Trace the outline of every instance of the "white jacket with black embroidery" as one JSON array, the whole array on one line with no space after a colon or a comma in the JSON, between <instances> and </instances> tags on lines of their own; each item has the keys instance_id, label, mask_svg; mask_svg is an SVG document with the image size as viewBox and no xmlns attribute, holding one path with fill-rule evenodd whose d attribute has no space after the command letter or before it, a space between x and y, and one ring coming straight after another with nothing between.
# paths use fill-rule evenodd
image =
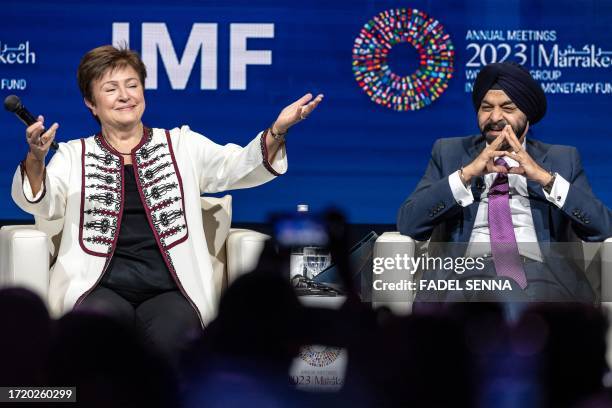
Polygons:
<instances>
[{"instance_id":1,"label":"white jacket with black embroidery","mask_svg":"<svg viewBox=\"0 0 612 408\"><path fill-rule=\"evenodd\" d=\"M146 128L141 143L132 150L132 163L143 205L160 251L168 268L179 288L196 310L204 326L215 317L218 295L215 288L211 263L203 230L200 199L201 194L260 185L285 172L288 166L284 147L278 151L272 164L267 161L265 134L261 133L245 147L232 144L221 146L184 126L169 130ZM98 135L61 144L48 164L42 189L34 197L22 162L15 172L12 188L12 196L17 205L29 214L49 220L63 219L63 231L58 257L51 271L48 302L53 315L60 315L73 309L100 281L113 255L120 230L124 199L123 157Z\"/></svg>"}]
</instances>

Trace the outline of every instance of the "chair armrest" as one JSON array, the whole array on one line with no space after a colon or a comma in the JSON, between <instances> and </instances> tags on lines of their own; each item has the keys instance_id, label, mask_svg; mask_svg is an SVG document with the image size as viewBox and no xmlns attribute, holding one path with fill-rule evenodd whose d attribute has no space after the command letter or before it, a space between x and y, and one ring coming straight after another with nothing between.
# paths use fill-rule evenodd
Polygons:
<instances>
[{"instance_id":1,"label":"chair armrest","mask_svg":"<svg viewBox=\"0 0 612 408\"><path fill-rule=\"evenodd\" d=\"M267 235L256 231L245 229L239 229L231 228L227 240L226 248L227 254L227 276L229 285L237 278L242 275L251 271L256 267L264 247L265 241L271 238Z\"/></svg>"},{"instance_id":2,"label":"chair armrest","mask_svg":"<svg viewBox=\"0 0 612 408\"><path fill-rule=\"evenodd\" d=\"M600 259L601 263L601 298L602 302L611 302L610 304L612 307L612 238L607 238L601 246Z\"/></svg>"},{"instance_id":3,"label":"chair armrest","mask_svg":"<svg viewBox=\"0 0 612 408\"><path fill-rule=\"evenodd\" d=\"M374 248L374 257L385 256L391 256L391 253L405 253L409 256L414 256L416 245L416 241L412 238L408 236L402 235L399 232L396 231L392 232L385 232L377 238Z\"/></svg>"},{"instance_id":4,"label":"chair armrest","mask_svg":"<svg viewBox=\"0 0 612 408\"><path fill-rule=\"evenodd\" d=\"M608 365L612 366L612 321L610 321L612 318L612 263L612 237L604 240L601 250L601 292L602 308L606 314L609 320L609 328L608 328L606 341L608 346L607 347L606 358Z\"/></svg>"},{"instance_id":5,"label":"chair armrest","mask_svg":"<svg viewBox=\"0 0 612 408\"><path fill-rule=\"evenodd\" d=\"M602 273L611 274L612 272L612 237L605 240L602 246L601 252L602 268Z\"/></svg>"},{"instance_id":6,"label":"chair armrest","mask_svg":"<svg viewBox=\"0 0 612 408\"><path fill-rule=\"evenodd\" d=\"M0 231L0 286L20 286L35 291L46 303L49 287L49 259L48 236L43 232L39 231L32 225L16 225L3 227Z\"/></svg>"},{"instance_id":7,"label":"chair armrest","mask_svg":"<svg viewBox=\"0 0 612 408\"><path fill-rule=\"evenodd\" d=\"M417 246L417 241L408 236L402 235L398 232L385 232L377 238L374 247L373 258L395 258L398 253L403 257L405 253L409 257L414 257ZM388 293L384 293L377 295L373 293L372 297L373 303L373 307L385 306L395 313L401 315L405 315L411 313L413 297L405 299L399 299L392 294ZM386 278L390 281L398 280L402 277L406 277L405 271L386 271ZM374 275L372 281L379 279L378 275ZM409 275L411 279L414 275Z\"/></svg>"}]
</instances>

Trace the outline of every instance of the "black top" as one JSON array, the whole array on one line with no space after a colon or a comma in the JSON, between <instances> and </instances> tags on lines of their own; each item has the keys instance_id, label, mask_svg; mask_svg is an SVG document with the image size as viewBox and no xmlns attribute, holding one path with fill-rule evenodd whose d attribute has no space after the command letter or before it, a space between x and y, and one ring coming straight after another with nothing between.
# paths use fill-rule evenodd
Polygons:
<instances>
[{"instance_id":1,"label":"black top","mask_svg":"<svg viewBox=\"0 0 612 408\"><path fill-rule=\"evenodd\" d=\"M152 295L170 290L176 290L177 286L167 267L161 254L152 231L139 194L132 165L124 165L124 204L119 235L115 251L109 266L100 284L130 297L134 295Z\"/></svg>"}]
</instances>

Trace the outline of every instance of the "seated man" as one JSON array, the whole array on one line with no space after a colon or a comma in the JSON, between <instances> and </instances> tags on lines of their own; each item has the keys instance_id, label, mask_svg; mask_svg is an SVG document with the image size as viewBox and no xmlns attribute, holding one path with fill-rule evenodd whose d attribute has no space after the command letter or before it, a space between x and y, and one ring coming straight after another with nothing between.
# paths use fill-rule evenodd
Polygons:
<instances>
[{"instance_id":1,"label":"seated man","mask_svg":"<svg viewBox=\"0 0 612 408\"><path fill-rule=\"evenodd\" d=\"M574 147L542 143L527 136L529 128L544 117L547 105L545 94L526 69L515 63L494 63L483 68L475 80L472 97L481 135L441 139L435 142L426 172L414 191L402 205L398 215L398 230L415 239L436 242L467 243L456 256L483 257L484 269L479 274L511 283L513 296L518 292L520 300L567 300L593 302L594 294L585 276L560 259L556 243L572 241L572 232L586 242L602 241L612 235L612 213L593 193L582 167L578 152ZM455 279L462 278L454 273L427 272L422 277L429 279ZM441 300L451 299L447 293Z\"/></svg>"}]
</instances>

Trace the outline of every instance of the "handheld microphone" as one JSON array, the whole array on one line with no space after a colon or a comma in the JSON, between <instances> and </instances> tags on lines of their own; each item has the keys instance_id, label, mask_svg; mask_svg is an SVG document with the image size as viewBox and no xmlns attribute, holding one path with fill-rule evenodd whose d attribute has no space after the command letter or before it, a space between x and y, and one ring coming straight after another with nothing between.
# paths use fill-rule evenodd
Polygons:
<instances>
[{"instance_id":1,"label":"handheld microphone","mask_svg":"<svg viewBox=\"0 0 612 408\"><path fill-rule=\"evenodd\" d=\"M5 98L4 102L4 106L7 111L15 113L15 114L26 126L30 126L36 122L36 118L32 115L22 103L19 97L15 95L10 95ZM50 149L57 150L59 146L57 142L54 139L51 144Z\"/></svg>"}]
</instances>

